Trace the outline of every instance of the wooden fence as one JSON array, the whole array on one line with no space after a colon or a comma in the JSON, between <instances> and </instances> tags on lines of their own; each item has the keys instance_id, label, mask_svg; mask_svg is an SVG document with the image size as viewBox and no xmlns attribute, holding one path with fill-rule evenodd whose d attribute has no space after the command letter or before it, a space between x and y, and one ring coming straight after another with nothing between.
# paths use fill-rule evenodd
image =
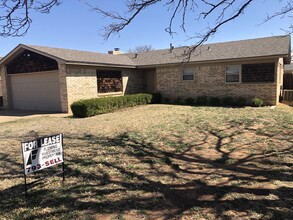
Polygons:
<instances>
[{"instance_id":1,"label":"wooden fence","mask_svg":"<svg viewBox=\"0 0 293 220\"><path fill-rule=\"evenodd\" d=\"M289 74L284 74L283 83L283 89L289 90L293 90L293 74L291 73Z\"/></svg>"},{"instance_id":2,"label":"wooden fence","mask_svg":"<svg viewBox=\"0 0 293 220\"><path fill-rule=\"evenodd\" d=\"M284 89L283 96L283 100L286 101L293 101L293 90L288 90Z\"/></svg>"}]
</instances>

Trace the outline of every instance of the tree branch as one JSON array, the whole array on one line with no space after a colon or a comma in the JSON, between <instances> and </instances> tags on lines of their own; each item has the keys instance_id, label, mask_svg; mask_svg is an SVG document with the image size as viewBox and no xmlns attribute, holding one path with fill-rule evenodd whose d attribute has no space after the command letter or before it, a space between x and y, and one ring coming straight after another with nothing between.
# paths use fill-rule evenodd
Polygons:
<instances>
[{"instance_id":1,"label":"tree branch","mask_svg":"<svg viewBox=\"0 0 293 220\"><path fill-rule=\"evenodd\" d=\"M24 36L27 32L30 27L32 20L30 17L30 11L36 11L42 13L49 13L52 8L53 7L61 4L60 0L49 0L41 2L42 1L28 0L0 0L0 7L1 11L0 20L0 30L1 28L0 36L4 37L13 36Z\"/></svg>"},{"instance_id":2,"label":"tree branch","mask_svg":"<svg viewBox=\"0 0 293 220\"><path fill-rule=\"evenodd\" d=\"M128 3L129 12L131 15L128 17L123 16L116 12L110 12L103 10L97 6L92 8L92 10L102 14L106 17L107 17L114 20L121 21L117 23L112 23L105 27L104 28L104 32L103 36L106 41L111 35L119 34L120 30L121 31L133 21L137 16L142 11L148 7L157 3L161 1L162 0L143 0L135 1L137 0L133 0Z\"/></svg>"},{"instance_id":3,"label":"tree branch","mask_svg":"<svg viewBox=\"0 0 293 220\"><path fill-rule=\"evenodd\" d=\"M209 29L206 33L202 34L198 34L195 38L199 38L200 39L194 46L188 47L188 49L184 52L183 56L185 59L185 61L189 61L191 57L197 48L204 43L212 36L217 32L220 27L233 20L240 16L253 0L247 0L242 6L235 11L234 15L231 16L225 19L218 22L214 27ZM225 7L222 12L224 13L224 12L227 8ZM221 2L224 3L226 3L226 1ZM231 2L230 3L234 2L234 0ZM232 5L230 4L229 3L230 6L229 7Z\"/></svg>"},{"instance_id":4,"label":"tree branch","mask_svg":"<svg viewBox=\"0 0 293 220\"><path fill-rule=\"evenodd\" d=\"M201 34L203 33L195 34L194 38L200 39L194 46L188 48L188 49L184 55L189 61L191 55L195 52L196 48L205 42L218 31L218 29L227 23L239 17L253 0L246 0L242 1L232 0L217 0L219 1L211 0L156 0L129 0L126 4L128 11L123 15L116 12L109 12L97 7L92 9L115 21L104 28L104 37L106 41L111 35L118 34L124 29L141 13L150 6L154 5L160 2L165 2L164 7L168 7L168 11L172 10L172 12L169 18L169 22L168 26L165 30L171 35L174 33L173 28L175 19L179 16L181 17L181 22L180 29L186 32L185 26L186 16L194 15L198 9L199 19L203 20L216 17L212 22L214 27L208 29L207 33ZM203 9L208 9L205 11L199 11Z\"/></svg>"},{"instance_id":5,"label":"tree branch","mask_svg":"<svg viewBox=\"0 0 293 220\"><path fill-rule=\"evenodd\" d=\"M268 15L264 22L266 22L273 19L277 17L282 17L282 18L288 14L289 13L293 11L293 3L292 3L293 1L291 0L287 0L287 4L283 7L282 7L280 11L276 12L272 15Z\"/></svg>"}]
</instances>

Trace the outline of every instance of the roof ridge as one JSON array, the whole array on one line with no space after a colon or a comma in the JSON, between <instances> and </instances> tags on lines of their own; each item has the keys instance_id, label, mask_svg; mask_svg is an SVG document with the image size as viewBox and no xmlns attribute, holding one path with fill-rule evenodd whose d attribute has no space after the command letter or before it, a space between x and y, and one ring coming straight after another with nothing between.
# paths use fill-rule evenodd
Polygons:
<instances>
[{"instance_id":1,"label":"roof ridge","mask_svg":"<svg viewBox=\"0 0 293 220\"><path fill-rule=\"evenodd\" d=\"M136 66L132 59L125 55L123 56L114 55L106 53L95 52L82 50L72 49L53 47L46 46L32 45L24 44L20 44L20 46L22 46L28 49L30 49L38 51L42 53L45 53L49 55L52 55L62 60L70 62L73 61L72 58L78 56L80 59L80 56L88 57L90 60L95 59L92 57L98 57L103 60L107 59L109 63L109 59L121 57L119 58L124 59L124 62L129 64L128 65ZM72 57L68 59L68 55ZM97 61L98 60L94 61L97 62ZM100 62L103 63L103 61ZM113 65L115 64L114 62Z\"/></svg>"},{"instance_id":2,"label":"roof ridge","mask_svg":"<svg viewBox=\"0 0 293 220\"><path fill-rule=\"evenodd\" d=\"M57 47L53 47L41 45L35 45L25 44L21 44L21 45L33 48L35 47L38 48L45 48L50 49L65 50L69 51L84 52L88 53L103 54L108 54L106 53L97 52L84 50L75 49L65 48Z\"/></svg>"},{"instance_id":3,"label":"roof ridge","mask_svg":"<svg viewBox=\"0 0 293 220\"><path fill-rule=\"evenodd\" d=\"M0 61L2 63L8 59L6 58L20 48L31 50L30 49L59 59L65 61L73 63L84 63L110 65L129 67L136 67L141 66L141 67L179 63L183 62L179 54L184 54L184 49L192 46L185 46L175 47L173 51L169 51L169 48L165 49L154 50L146 52L138 52L127 53L116 55L105 53L63 48L43 46L20 44ZM289 35L281 35L279 36L274 36L233 41L221 42L205 44L196 49L190 58L190 62L198 62L215 61L231 59L240 59L258 57L265 57L280 56L286 59L287 64L291 58L291 53L289 53L291 46L290 42L291 36ZM136 53L139 55L137 57L132 55Z\"/></svg>"},{"instance_id":4,"label":"roof ridge","mask_svg":"<svg viewBox=\"0 0 293 220\"><path fill-rule=\"evenodd\" d=\"M218 42L203 44L200 46L208 46L222 44L226 44L238 42L238 43L243 42L259 40L262 40L272 38L289 37L290 35L288 34L286 35L279 35L267 37L252 38L248 39L238 40L226 41ZM40 45L20 44L29 47L41 47L49 49L53 49L71 51L81 52L97 54L102 55L107 55L111 56L112 54L84 50L74 49L57 47L53 47ZM138 54L158 51L162 51L169 50L169 48L163 48L161 49L157 49L148 51L136 52L131 52L120 54L115 55L115 56L120 55L126 55L126 56L130 54ZM192 47L196 45L188 45L190 46L184 45L186 46L179 46L174 48L174 49L178 49L186 47Z\"/></svg>"},{"instance_id":5,"label":"roof ridge","mask_svg":"<svg viewBox=\"0 0 293 220\"><path fill-rule=\"evenodd\" d=\"M248 39L236 40L226 41L210 43L199 45L200 46L209 46L222 44L237 43L253 41L259 40L261 41L265 39L286 37L290 37L292 35L288 34L286 35L279 35L267 37L252 38ZM151 52L171 50L169 48L166 48L162 49L158 49L146 51L138 52L123 53L127 55L134 54L148 53ZM190 46L184 45L186 46L182 46L174 47L174 49L179 49L191 47L196 46L194 45L188 45Z\"/></svg>"}]
</instances>

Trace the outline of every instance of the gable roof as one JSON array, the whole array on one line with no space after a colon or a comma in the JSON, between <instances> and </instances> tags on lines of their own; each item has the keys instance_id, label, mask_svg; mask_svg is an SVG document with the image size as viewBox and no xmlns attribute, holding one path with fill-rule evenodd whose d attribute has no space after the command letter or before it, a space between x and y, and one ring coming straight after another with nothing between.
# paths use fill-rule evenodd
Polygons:
<instances>
[{"instance_id":1,"label":"gable roof","mask_svg":"<svg viewBox=\"0 0 293 220\"><path fill-rule=\"evenodd\" d=\"M14 56L20 53L26 49L58 60L68 64L72 63L77 64L99 65L106 66L112 66L131 67L135 68L135 63L131 59L126 56L114 55L100 53L94 52L75 50L69 49L57 48L42 46L28 45L20 44L0 61L0 64L14 55Z\"/></svg>"},{"instance_id":2,"label":"gable roof","mask_svg":"<svg viewBox=\"0 0 293 220\"><path fill-rule=\"evenodd\" d=\"M0 61L0 64L5 63L26 49L33 51L63 62L67 64L74 64L93 65L131 68L163 65L170 64L182 63L183 59L182 55L189 47L182 47L174 48L171 52L170 49L156 50L145 52L120 54L118 55L107 54L92 52L67 49L47 47L43 46L26 45L20 44ZM222 43L205 44L197 48L191 56L189 62L197 62L220 61L242 59L254 58L277 57L281 57L285 58L285 63L290 63L291 57L291 38L289 34L284 36L278 36L246 40L226 42Z\"/></svg>"},{"instance_id":3,"label":"gable roof","mask_svg":"<svg viewBox=\"0 0 293 220\"><path fill-rule=\"evenodd\" d=\"M90 63L94 63L107 64L132 66L136 64L130 59L126 56L113 55L94 52L76 50L68 49L55 48L40 46L27 45L27 47L32 48L36 50L53 56L63 60L67 62L75 62Z\"/></svg>"},{"instance_id":4,"label":"gable roof","mask_svg":"<svg viewBox=\"0 0 293 220\"><path fill-rule=\"evenodd\" d=\"M291 43L290 34L285 36L281 36L262 38L246 40L226 42L222 43L205 44L197 48L190 58L190 62L216 61L236 59L263 57L277 56L286 58L286 63L290 63L291 55ZM182 55L189 47L180 47L178 48L174 48L171 53L169 49L161 50L157 50L145 52L138 53L137 58L135 58L135 53L125 54L134 61L138 66L157 65L164 64L177 63L182 62Z\"/></svg>"}]
</instances>

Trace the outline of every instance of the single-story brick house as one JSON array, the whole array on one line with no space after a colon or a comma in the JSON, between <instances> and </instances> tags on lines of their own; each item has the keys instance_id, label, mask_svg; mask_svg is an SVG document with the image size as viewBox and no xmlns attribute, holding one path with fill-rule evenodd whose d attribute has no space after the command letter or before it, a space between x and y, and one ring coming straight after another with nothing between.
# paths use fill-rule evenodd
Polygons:
<instances>
[{"instance_id":1,"label":"single-story brick house","mask_svg":"<svg viewBox=\"0 0 293 220\"><path fill-rule=\"evenodd\" d=\"M121 54L117 49L108 54L38 46L24 45L20 44L0 61L0 66L4 107L16 109L43 110L61 112L68 112L70 104L75 101L81 99L145 92L157 92L170 99L204 96L222 97L226 96L243 97L249 100L255 97L261 97L267 104L276 105L279 101L283 80L284 64L289 64L291 59L291 43L290 35L210 44L203 45L191 54L189 62L182 62L181 54L188 48L182 47L165 49L134 53Z\"/></svg>"}]
</instances>

